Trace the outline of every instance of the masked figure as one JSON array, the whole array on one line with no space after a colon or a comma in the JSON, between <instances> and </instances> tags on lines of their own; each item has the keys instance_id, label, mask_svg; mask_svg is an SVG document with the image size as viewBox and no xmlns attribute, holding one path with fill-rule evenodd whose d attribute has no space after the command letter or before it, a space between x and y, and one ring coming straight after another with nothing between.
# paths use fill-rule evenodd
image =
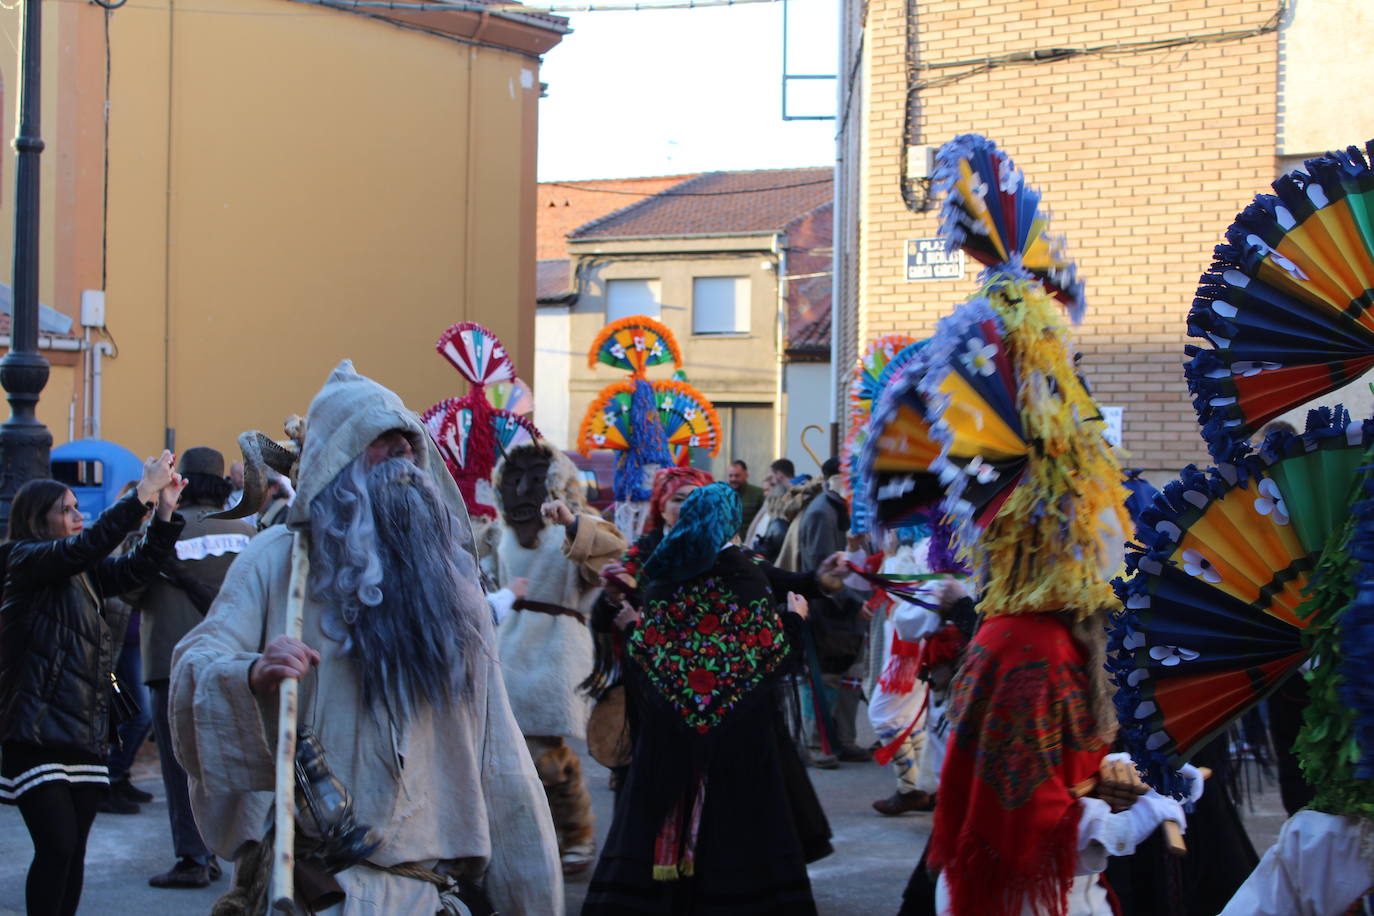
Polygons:
<instances>
[{"instance_id":1,"label":"masked figure","mask_svg":"<svg viewBox=\"0 0 1374 916\"><path fill-rule=\"evenodd\" d=\"M300 723L316 736L339 783L351 792L355 821L370 826L381 846L336 876L345 893L343 914L435 913L448 904L455 883L478 883L501 913L561 914L564 902L552 828L500 676L490 612L479 587L466 512L456 487L416 416L390 391L355 373L347 361L336 369L310 406L299 468L299 490L286 522L256 536L232 568L208 617L181 642L174 662L171 700L175 753L189 775L195 818L212 850L246 870L269 822L272 803L276 690L283 677L301 676ZM284 637L293 531L308 537L311 564L300 642ZM303 819L297 830L310 842L311 825Z\"/></svg>"},{"instance_id":2,"label":"masked figure","mask_svg":"<svg viewBox=\"0 0 1374 916\"><path fill-rule=\"evenodd\" d=\"M583 485L571 460L542 440L513 448L495 474L504 528L496 555L496 582L504 587L518 579L528 580L527 595L499 622L498 643L506 685L514 712L547 793L556 828L565 874L579 873L590 866L595 850L590 798L582 780L580 762L564 738L584 738L590 698L578 686L593 670L593 643L587 620L601 587L600 570L622 554L627 542L613 525L586 511Z\"/></svg>"}]
</instances>

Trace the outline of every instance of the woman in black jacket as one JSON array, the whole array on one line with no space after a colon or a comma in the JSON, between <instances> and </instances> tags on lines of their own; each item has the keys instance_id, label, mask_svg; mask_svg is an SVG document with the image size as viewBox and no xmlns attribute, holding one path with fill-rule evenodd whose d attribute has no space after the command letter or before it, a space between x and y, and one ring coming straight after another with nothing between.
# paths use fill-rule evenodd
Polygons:
<instances>
[{"instance_id":1,"label":"woman in black jacket","mask_svg":"<svg viewBox=\"0 0 1374 916\"><path fill-rule=\"evenodd\" d=\"M122 639L128 612L106 611L101 598L124 593L151 581L171 554L183 522L172 515L184 483L173 471L171 452L146 462L137 490L109 507L87 531L73 493L55 480L30 481L17 492L11 505L8 549L0 627L0 802L18 805L34 844L34 858L25 883L28 914L75 914L81 894L86 840L100 800L109 789L107 757L116 632ZM157 511L142 544L126 555L110 556L155 503Z\"/></svg>"}]
</instances>

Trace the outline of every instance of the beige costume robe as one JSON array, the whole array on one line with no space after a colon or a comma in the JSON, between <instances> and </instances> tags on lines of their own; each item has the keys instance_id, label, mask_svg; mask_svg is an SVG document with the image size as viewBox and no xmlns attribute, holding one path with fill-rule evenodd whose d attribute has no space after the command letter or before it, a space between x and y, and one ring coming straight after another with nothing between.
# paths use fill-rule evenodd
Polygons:
<instances>
[{"instance_id":1,"label":"beige costume robe","mask_svg":"<svg viewBox=\"0 0 1374 916\"><path fill-rule=\"evenodd\" d=\"M508 614L499 626L498 641L510 703L523 735L531 736L584 738L591 698L577 686L592 672L594 650L589 627L572 616L553 616L529 610ZM529 580L527 599L580 611L589 619L591 607L601 590L600 569L623 553L626 545L618 530L608 522L585 513L579 514L576 535L569 541L562 526L545 526L533 550L522 547L511 529L504 530L496 556L497 582L503 587L521 576Z\"/></svg>"},{"instance_id":2,"label":"beige costume robe","mask_svg":"<svg viewBox=\"0 0 1374 916\"><path fill-rule=\"evenodd\" d=\"M500 913L539 916L563 913L562 877L545 795L507 701L489 612L474 586L483 645L475 659L470 695L446 709L422 708L404 729L363 705L353 663L338 639L326 633L325 608L313 600L305 602L303 640L323 656L320 666L302 681L300 722L312 726L324 744L330 766L354 796L357 820L374 828L383 843L369 860L379 865L475 858L486 863L486 889ZM284 631L292 532L280 525L257 536L234 564L210 613L179 645L174 662L171 702L175 752L189 776L193 809L208 846L231 859L264 835L271 820L276 697L256 697L249 688L248 671L266 643ZM292 511L292 527L308 526L307 501L377 434L396 428L417 432L424 467L444 469L414 416L392 393L353 373L351 366L340 366L312 406L301 472L301 498ZM348 895L340 911L347 916L434 913L439 903L434 886L359 865L336 876ZM348 386L333 401L316 410L338 382ZM444 471L447 498L457 491ZM478 578L467 554L472 583Z\"/></svg>"}]
</instances>

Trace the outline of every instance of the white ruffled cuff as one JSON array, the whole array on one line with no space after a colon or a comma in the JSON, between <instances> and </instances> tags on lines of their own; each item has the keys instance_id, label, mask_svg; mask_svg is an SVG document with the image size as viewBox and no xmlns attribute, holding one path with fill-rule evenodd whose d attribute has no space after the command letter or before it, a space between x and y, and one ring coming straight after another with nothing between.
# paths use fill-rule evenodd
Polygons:
<instances>
[{"instance_id":1,"label":"white ruffled cuff","mask_svg":"<svg viewBox=\"0 0 1374 916\"><path fill-rule=\"evenodd\" d=\"M508 588L503 588L497 591L487 594L487 600L492 609L496 625L500 625L512 611L515 600L515 596L512 590Z\"/></svg>"},{"instance_id":2,"label":"white ruffled cuff","mask_svg":"<svg viewBox=\"0 0 1374 916\"><path fill-rule=\"evenodd\" d=\"M1078 840L1079 854L1077 874L1092 874L1105 870L1107 857L1129 855L1166 820L1175 820L1182 830L1186 830L1186 817L1178 801L1158 795L1153 789L1136 801L1132 808L1113 814L1107 803L1096 798L1081 798L1079 804L1081 809Z\"/></svg>"},{"instance_id":3,"label":"white ruffled cuff","mask_svg":"<svg viewBox=\"0 0 1374 916\"><path fill-rule=\"evenodd\" d=\"M1097 798L1081 798L1078 803L1080 807L1080 818L1078 836L1078 862L1075 874L1080 875L1096 874L1106 869L1108 855L1124 854L1115 850L1122 848L1126 835L1126 827L1120 820L1111 814L1109 805Z\"/></svg>"}]
</instances>

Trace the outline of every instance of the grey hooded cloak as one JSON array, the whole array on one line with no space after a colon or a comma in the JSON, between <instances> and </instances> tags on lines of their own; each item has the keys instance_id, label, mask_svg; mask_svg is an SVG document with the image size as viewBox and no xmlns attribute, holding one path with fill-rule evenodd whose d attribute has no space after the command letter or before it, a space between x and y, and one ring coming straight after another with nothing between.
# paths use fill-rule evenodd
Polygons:
<instances>
[{"instance_id":1,"label":"grey hooded cloak","mask_svg":"<svg viewBox=\"0 0 1374 916\"><path fill-rule=\"evenodd\" d=\"M472 589L484 644L478 651L471 694L449 709L421 708L404 729L364 706L352 662L322 627L323 606L307 599L302 640L320 652L322 664L301 682L301 721L311 725L324 743L333 769L354 796L358 820L376 829L383 843L369 861L381 866L474 858L485 862L487 892L503 914L561 914L564 908L560 864L547 803L506 696L489 612L478 588ZM394 393L358 374L347 360L336 368L310 406L297 498L287 523L256 536L230 570L217 600L204 621L181 641L174 660L171 700L175 753L190 777L193 808L206 842L220 855L231 859L265 834L271 818L276 697L257 698L249 688L248 671L265 645L285 628L292 530L309 530L309 502L378 436L395 428L406 431L458 519L472 583L477 581L470 530L460 494L417 418ZM342 914L434 913L439 906L433 885L366 867L354 867L337 875L348 896Z\"/></svg>"}]
</instances>

